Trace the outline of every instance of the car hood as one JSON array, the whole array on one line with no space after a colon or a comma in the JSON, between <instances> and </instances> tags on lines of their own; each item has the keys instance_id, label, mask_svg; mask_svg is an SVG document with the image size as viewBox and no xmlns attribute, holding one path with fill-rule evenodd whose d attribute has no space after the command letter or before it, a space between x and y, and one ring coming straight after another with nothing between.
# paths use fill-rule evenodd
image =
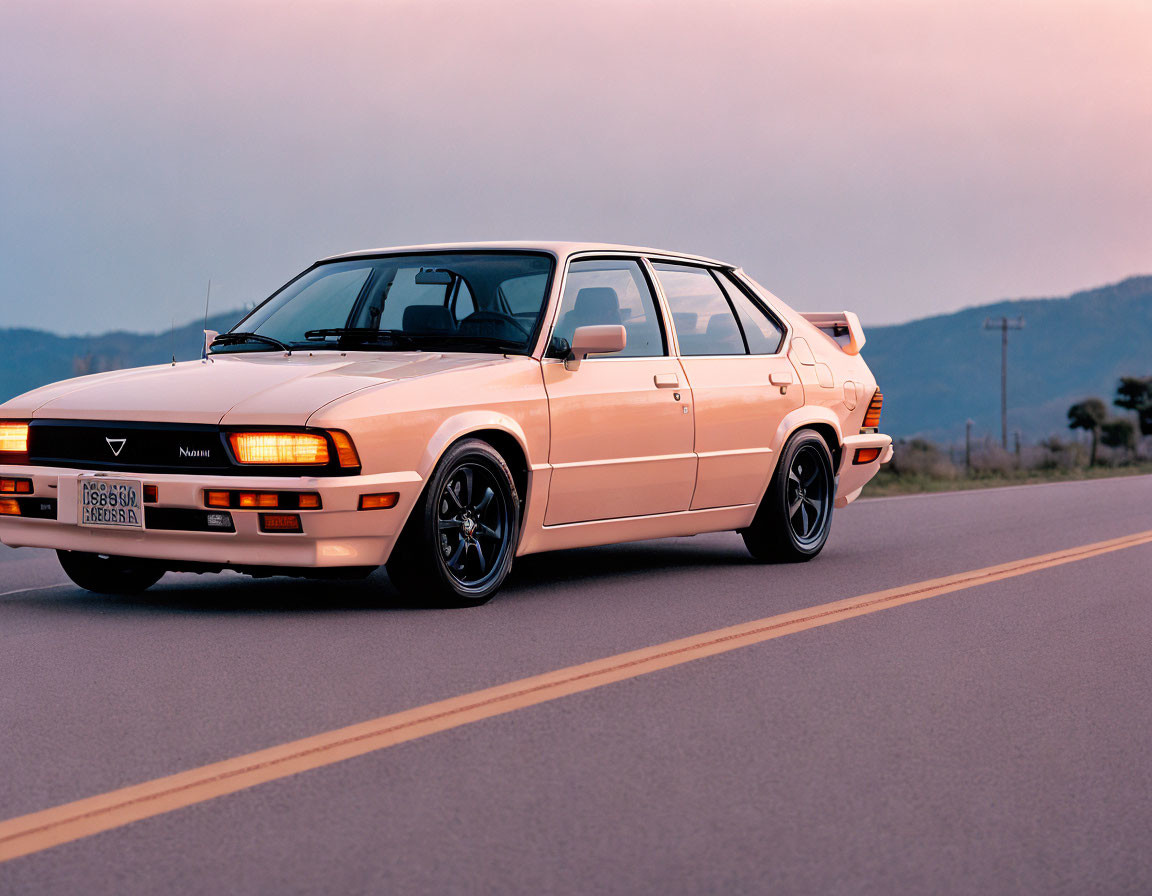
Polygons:
<instances>
[{"instance_id":1,"label":"car hood","mask_svg":"<svg viewBox=\"0 0 1152 896\"><path fill-rule=\"evenodd\" d=\"M36 418L119 420L216 424L224 422L247 425L303 425L311 415L326 404L360 390L390 382L434 375L441 372L508 362L503 356L454 353L401 352L397 353L355 353L321 352L284 355L259 353L218 355L209 360L122 370L63 381L30 392L4 405L4 412L28 414Z\"/></svg>"}]
</instances>

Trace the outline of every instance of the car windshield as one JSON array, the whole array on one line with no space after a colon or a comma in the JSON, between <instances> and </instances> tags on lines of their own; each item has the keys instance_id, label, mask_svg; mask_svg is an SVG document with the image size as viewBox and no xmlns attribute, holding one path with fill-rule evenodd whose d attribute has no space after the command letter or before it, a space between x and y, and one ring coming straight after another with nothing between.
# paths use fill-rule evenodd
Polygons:
<instances>
[{"instance_id":1,"label":"car windshield","mask_svg":"<svg viewBox=\"0 0 1152 896\"><path fill-rule=\"evenodd\" d=\"M296 278L215 342L212 353L332 348L369 351L410 350L530 353L554 266L550 255L529 253L461 252L348 259L318 264Z\"/></svg>"}]
</instances>

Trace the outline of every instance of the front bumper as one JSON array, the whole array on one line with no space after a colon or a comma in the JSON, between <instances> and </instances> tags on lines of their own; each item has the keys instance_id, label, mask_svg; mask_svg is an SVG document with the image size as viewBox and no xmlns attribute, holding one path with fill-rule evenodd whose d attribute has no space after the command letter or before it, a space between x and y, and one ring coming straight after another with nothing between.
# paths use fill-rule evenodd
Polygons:
<instances>
[{"instance_id":1,"label":"front bumper","mask_svg":"<svg viewBox=\"0 0 1152 896\"><path fill-rule=\"evenodd\" d=\"M423 484L415 471L341 477L314 477L208 476L188 474L100 473L48 467L0 466L0 476L31 479L34 487L30 497L56 500L56 518L0 515L0 541L10 546L72 550L208 566L306 568L378 566L386 561ZM78 523L79 479L93 475L135 480L157 487L158 502L147 507L205 510L204 489L301 491L320 492L322 509L291 511L300 514L302 533L268 533L259 531L259 509L231 509L235 532L158 529L117 529L82 526ZM358 511L359 495L395 491L400 497L394 508Z\"/></svg>"},{"instance_id":2,"label":"front bumper","mask_svg":"<svg viewBox=\"0 0 1152 896\"><path fill-rule=\"evenodd\" d=\"M842 455L837 477L837 492L834 507L839 508L845 507L859 496L863 488L879 471L881 465L889 462L893 455L892 440L890 436L881 434L862 434L843 438ZM871 462L859 464L854 462L858 449L881 448L879 456Z\"/></svg>"}]
</instances>

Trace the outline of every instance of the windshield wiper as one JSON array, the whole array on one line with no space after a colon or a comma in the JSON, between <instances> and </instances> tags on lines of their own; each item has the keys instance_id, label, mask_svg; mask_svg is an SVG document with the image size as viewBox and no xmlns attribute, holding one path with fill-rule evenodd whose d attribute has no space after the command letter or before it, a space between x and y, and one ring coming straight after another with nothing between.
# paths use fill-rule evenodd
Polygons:
<instances>
[{"instance_id":1,"label":"windshield wiper","mask_svg":"<svg viewBox=\"0 0 1152 896\"><path fill-rule=\"evenodd\" d=\"M277 339L260 334L249 332L235 331L217 335L210 344L210 348L218 344L227 345L250 341L263 343L281 349L290 355L292 351L291 346Z\"/></svg>"},{"instance_id":2,"label":"windshield wiper","mask_svg":"<svg viewBox=\"0 0 1152 896\"><path fill-rule=\"evenodd\" d=\"M322 341L331 336L337 336L340 342L349 341L364 343L381 343L387 345L401 345L411 347L418 347L418 343L409 335L397 330L383 330L372 328L324 328L306 331L305 338L310 341Z\"/></svg>"}]
</instances>

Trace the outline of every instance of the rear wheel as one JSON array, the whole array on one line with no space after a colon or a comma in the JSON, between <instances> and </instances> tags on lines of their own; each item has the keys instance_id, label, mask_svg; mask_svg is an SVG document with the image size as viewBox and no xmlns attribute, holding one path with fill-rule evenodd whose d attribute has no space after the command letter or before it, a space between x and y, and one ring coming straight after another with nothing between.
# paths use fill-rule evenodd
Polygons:
<instances>
[{"instance_id":1,"label":"rear wheel","mask_svg":"<svg viewBox=\"0 0 1152 896\"><path fill-rule=\"evenodd\" d=\"M772 480L753 521L741 534L750 553L758 560L778 562L802 562L815 557L826 543L830 530L835 488L835 480L831 456L824 439L813 430L800 430L786 443Z\"/></svg>"},{"instance_id":2,"label":"rear wheel","mask_svg":"<svg viewBox=\"0 0 1152 896\"><path fill-rule=\"evenodd\" d=\"M391 581L407 597L429 606L476 606L484 603L496 593L510 571L519 533L519 502L512 474L502 457L488 443L470 438L451 447L442 459L411 516L386 566Z\"/></svg>"},{"instance_id":3,"label":"rear wheel","mask_svg":"<svg viewBox=\"0 0 1152 896\"><path fill-rule=\"evenodd\" d=\"M58 558L65 573L77 586L94 593L112 595L130 595L142 593L152 586L163 576L165 569L154 561L141 559L73 551L57 550Z\"/></svg>"}]
</instances>

